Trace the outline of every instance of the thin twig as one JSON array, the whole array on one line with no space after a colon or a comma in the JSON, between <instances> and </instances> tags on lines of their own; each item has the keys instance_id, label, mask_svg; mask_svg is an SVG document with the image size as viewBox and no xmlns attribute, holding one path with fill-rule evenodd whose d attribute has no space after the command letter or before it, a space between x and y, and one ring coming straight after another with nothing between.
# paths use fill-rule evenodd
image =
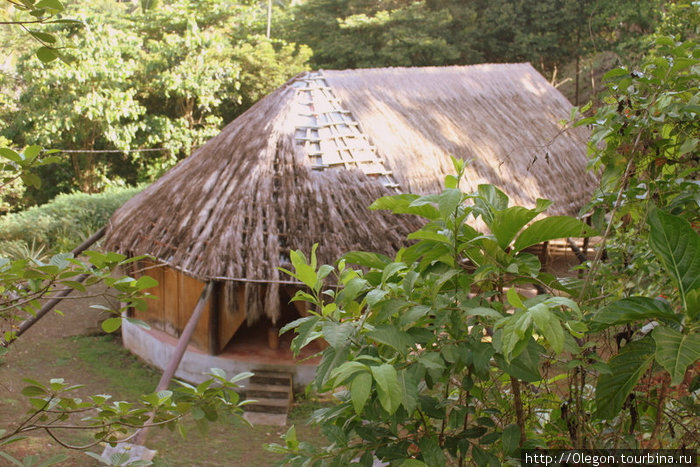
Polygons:
<instances>
[{"instance_id":1,"label":"thin twig","mask_svg":"<svg viewBox=\"0 0 700 467\"><path fill-rule=\"evenodd\" d=\"M42 20L38 20L22 21L23 20L17 21L0 21L0 25L17 25L21 26L25 24L32 24L43 23L47 20L44 19L40 19Z\"/></svg>"}]
</instances>

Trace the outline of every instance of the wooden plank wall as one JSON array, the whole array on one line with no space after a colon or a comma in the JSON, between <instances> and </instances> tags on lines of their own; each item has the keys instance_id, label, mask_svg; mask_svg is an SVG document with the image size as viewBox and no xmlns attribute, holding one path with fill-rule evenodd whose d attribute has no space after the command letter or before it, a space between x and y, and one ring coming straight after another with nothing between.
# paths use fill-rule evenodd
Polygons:
<instances>
[{"instance_id":1,"label":"wooden plank wall","mask_svg":"<svg viewBox=\"0 0 700 467\"><path fill-rule=\"evenodd\" d=\"M191 315L205 286L203 282L192 278L177 271L175 271L178 276L178 288L177 327L180 332L184 329ZM196 327L191 339L190 343L195 345L202 350L208 350L209 346L209 325L211 308L211 299L206 305L205 309Z\"/></svg>"},{"instance_id":2,"label":"wooden plank wall","mask_svg":"<svg viewBox=\"0 0 700 467\"><path fill-rule=\"evenodd\" d=\"M167 323L167 328L163 330L174 336L179 336L182 328L178 327L179 323L178 317L179 309L179 272L169 267L160 267L163 271L163 280L162 285L163 293L156 305L161 308L161 313Z\"/></svg>"},{"instance_id":3,"label":"wooden plank wall","mask_svg":"<svg viewBox=\"0 0 700 467\"><path fill-rule=\"evenodd\" d=\"M158 286L147 290L151 294L159 298L151 299L147 299L147 308L144 312L133 308L129 314L135 318L148 322L151 326L162 331L166 329L166 319L163 308L160 302L162 297L165 295L164 290L164 282L163 278L164 272L164 267L156 267L151 261L139 261L136 266L136 270L130 274L137 278L145 275L149 275L159 282Z\"/></svg>"},{"instance_id":4,"label":"wooden plank wall","mask_svg":"<svg viewBox=\"0 0 700 467\"><path fill-rule=\"evenodd\" d=\"M157 280L160 284L148 291L159 298L147 300L148 306L147 311L131 310L131 316L146 321L153 327L175 337L179 337L194 309L205 284L174 269L157 265L150 261L141 261L134 277L146 274ZM233 283L218 283L193 334L191 344L204 351L211 353L220 353L245 321L246 313L244 287ZM212 316L212 309L216 315Z\"/></svg>"},{"instance_id":5,"label":"wooden plank wall","mask_svg":"<svg viewBox=\"0 0 700 467\"><path fill-rule=\"evenodd\" d=\"M159 266L150 261L143 261L139 263L140 267L135 276L146 274L157 280L160 284L148 291L159 298L148 300L148 309L144 312L133 310L132 316L145 321L155 328L175 337L179 337L194 309L205 284L169 267ZM203 350L208 350L209 338L209 315L211 307L208 303L191 339L191 343Z\"/></svg>"},{"instance_id":6,"label":"wooden plank wall","mask_svg":"<svg viewBox=\"0 0 700 467\"><path fill-rule=\"evenodd\" d=\"M219 299L218 304L219 317L218 324L218 347L217 352L221 352L232 338L235 333L245 321L246 317L245 296L245 287L232 282L221 284L218 290L218 295Z\"/></svg>"}]
</instances>

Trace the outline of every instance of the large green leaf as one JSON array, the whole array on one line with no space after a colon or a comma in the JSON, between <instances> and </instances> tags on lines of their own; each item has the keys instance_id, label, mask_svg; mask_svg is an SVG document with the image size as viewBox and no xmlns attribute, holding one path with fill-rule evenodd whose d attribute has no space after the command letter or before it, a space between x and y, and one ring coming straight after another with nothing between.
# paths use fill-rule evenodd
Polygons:
<instances>
[{"instance_id":1,"label":"large green leaf","mask_svg":"<svg viewBox=\"0 0 700 467\"><path fill-rule=\"evenodd\" d=\"M398 382L397 373L393 366L387 363L377 366L371 367L372 374L376 383L378 397L381 405L389 414L393 414L398 409L402 402L403 396L400 386Z\"/></svg>"},{"instance_id":2,"label":"large green leaf","mask_svg":"<svg viewBox=\"0 0 700 467\"><path fill-rule=\"evenodd\" d=\"M47 63L52 61L59 57L58 53L55 49L43 46L36 50L36 55L43 63Z\"/></svg>"},{"instance_id":3,"label":"large green leaf","mask_svg":"<svg viewBox=\"0 0 700 467\"><path fill-rule=\"evenodd\" d=\"M445 466L445 458L444 453L436 439L426 436L424 436L418 443L423 460L428 466L435 467L441 467Z\"/></svg>"},{"instance_id":4,"label":"large green leaf","mask_svg":"<svg viewBox=\"0 0 700 467\"><path fill-rule=\"evenodd\" d=\"M546 304L540 303L528 309L537 327L557 355L562 352L564 345L564 331L558 317L550 310Z\"/></svg>"},{"instance_id":5,"label":"large green leaf","mask_svg":"<svg viewBox=\"0 0 700 467\"><path fill-rule=\"evenodd\" d=\"M491 359L495 352L495 350L492 344L487 342L475 342L470 345L472 360L476 374L483 374L489 373Z\"/></svg>"},{"instance_id":6,"label":"large green leaf","mask_svg":"<svg viewBox=\"0 0 700 467\"><path fill-rule=\"evenodd\" d=\"M493 185L487 184L482 184L478 186L478 194L487 204L490 209L494 211L498 211L506 209L508 207L509 199L505 193Z\"/></svg>"},{"instance_id":7,"label":"large green leaf","mask_svg":"<svg viewBox=\"0 0 700 467\"><path fill-rule=\"evenodd\" d=\"M322 331L324 339L334 348L341 348L346 346L355 329L351 322L338 323L333 321L325 321L322 326Z\"/></svg>"},{"instance_id":8,"label":"large green leaf","mask_svg":"<svg viewBox=\"0 0 700 467\"><path fill-rule=\"evenodd\" d=\"M540 356L545 350L531 338L528 342L523 352L511 361L507 362L501 354L496 354L494 358L498 367L511 376L529 382L536 382L542 379L539 370L539 364Z\"/></svg>"},{"instance_id":9,"label":"large green leaf","mask_svg":"<svg viewBox=\"0 0 700 467\"><path fill-rule=\"evenodd\" d=\"M23 161L23 157L15 151L9 148L4 147L0 147L0 157L3 157L17 163L21 163Z\"/></svg>"},{"instance_id":10,"label":"large green leaf","mask_svg":"<svg viewBox=\"0 0 700 467\"><path fill-rule=\"evenodd\" d=\"M649 244L656 255L664 266L675 279L683 298L691 290L700 287L700 236L685 219L655 209L650 212L648 219L650 229Z\"/></svg>"},{"instance_id":11,"label":"large green leaf","mask_svg":"<svg viewBox=\"0 0 700 467\"><path fill-rule=\"evenodd\" d=\"M342 307L346 306L369 288L369 284L368 281L361 277L355 277L350 279L343 289L337 294L337 303Z\"/></svg>"},{"instance_id":12,"label":"large green leaf","mask_svg":"<svg viewBox=\"0 0 700 467\"><path fill-rule=\"evenodd\" d=\"M601 374L598 378L595 397L597 410L594 415L600 419L613 419L620 411L624 402L637 383L640 378L653 362L654 358L654 340L649 336L637 341L631 342L621 349L619 354L611 358L608 364L611 374Z\"/></svg>"},{"instance_id":13,"label":"large green leaf","mask_svg":"<svg viewBox=\"0 0 700 467\"><path fill-rule=\"evenodd\" d=\"M431 220L439 217L439 212L437 208L431 204L412 204L415 200L419 199L419 195L409 194L401 194L390 196L382 197L373 202L369 207L371 210L389 210L396 214L412 214L421 216Z\"/></svg>"},{"instance_id":14,"label":"large green leaf","mask_svg":"<svg viewBox=\"0 0 700 467\"><path fill-rule=\"evenodd\" d=\"M360 251L351 251L342 256L342 257L346 262L363 266L380 269L384 268L387 264L391 263L391 259L385 255Z\"/></svg>"},{"instance_id":15,"label":"large green leaf","mask_svg":"<svg viewBox=\"0 0 700 467\"><path fill-rule=\"evenodd\" d=\"M535 209L530 209L520 206L513 206L494 213L490 228L497 240L500 247L505 249L524 226L547 208L552 203L542 199L538 199Z\"/></svg>"},{"instance_id":16,"label":"large green leaf","mask_svg":"<svg viewBox=\"0 0 700 467\"><path fill-rule=\"evenodd\" d=\"M661 321L674 321L679 322L680 318L666 302L648 297L629 297L614 302L602 308L595 313L591 319L592 322L590 328L592 331L597 332L612 326L653 319Z\"/></svg>"},{"instance_id":17,"label":"large green leaf","mask_svg":"<svg viewBox=\"0 0 700 467\"><path fill-rule=\"evenodd\" d=\"M364 364L360 362L354 361L348 361L333 370L330 375L330 378L333 379L336 385L342 385L355 374L364 372L369 374L369 368Z\"/></svg>"},{"instance_id":18,"label":"large green leaf","mask_svg":"<svg viewBox=\"0 0 700 467\"><path fill-rule=\"evenodd\" d=\"M686 294L686 313L692 322L693 321L697 320L700 315L700 289L694 289Z\"/></svg>"},{"instance_id":19,"label":"large green leaf","mask_svg":"<svg viewBox=\"0 0 700 467\"><path fill-rule=\"evenodd\" d=\"M503 449L506 455L510 456L514 456L519 446L521 433L519 426L516 424L512 424L507 426L503 429L502 436L502 441Z\"/></svg>"},{"instance_id":20,"label":"large green leaf","mask_svg":"<svg viewBox=\"0 0 700 467\"><path fill-rule=\"evenodd\" d=\"M398 381L403 395L402 404L409 415L412 414L416 408L418 403L418 383L421 379L416 375L417 371L411 371L408 369L403 369L398 372ZM417 369L414 365L412 368Z\"/></svg>"},{"instance_id":21,"label":"large green leaf","mask_svg":"<svg viewBox=\"0 0 700 467\"><path fill-rule=\"evenodd\" d=\"M41 0L35 4L34 8L50 9L56 11L54 12L59 12L64 10L63 4L58 0Z\"/></svg>"},{"instance_id":22,"label":"large green leaf","mask_svg":"<svg viewBox=\"0 0 700 467\"><path fill-rule=\"evenodd\" d=\"M284 272L301 281L311 289L313 289L318 279L314 267L308 263L303 253L297 250L292 250L290 253L290 259L294 268L293 272L281 269Z\"/></svg>"},{"instance_id":23,"label":"large green leaf","mask_svg":"<svg viewBox=\"0 0 700 467\"><path fill-rule=\"evenodd\" d=\"M300 318L284 326L280 331L281 334L295 328L297 333L292 342L291 348L295 354L298 354L301 349L317 338L321 336L320 331L316 330L316 326L320 319L318 316L309 316L307 317Z\"/></svg>"},{"instance_id":24,"label":"large green leaf","mask_svg":"<svg viewBox=\"0 0 700 467\"><path fill-rule=\"evenodd\" d=\"M349 353L347 345L346 347L338 348L329 347L324 350L322 358L316 370L315 381L317 388L322 391L329 378L331 371L340 365L347 361L348 355Z\"/></svg>"},{"instance_id":25,"label":"large green leaf","mask_svg":"<svg viewBox=\"0 0 700 467\"><path fill-rule=\"evenodd\" d=\"M511 288L508 290L506 295L509 303L516 308L525 309L526 307L523 303L520 297L515 288Z\"/></svg>"},{"instance_id":26,"label":"large green leaf","mask_svg":"<svg viewBox=\"0 0 700 467\"><path fill-rule=\"evenodd\" d=\"M388 345L402 354L406 354L413 348L414 340L411 335L398 329L392 325L380 325L368 333L369 338L382 344Z\"/></svg>"},{"instance_id":27,"label":"large green leaf","mask_svg":"<svg viewBox=\"0 0 700 467\"><path fill-rule=\"evenodd\" d=\"M587 237L597 234L593 228L574 218L567 216L552 216L536 221L529 226L519 235L514 244L514 250L519 251L533 245L556 239L571 237Z\"/></svg>"},{"instance_id":28,"label":"large green leaf","mask_svg":"<svg viewBox=\"0 0 700 467\"><path fill-rule=\"evenodd\" d=\"M368 372L363 372L356 375L350 386L351 397L354 409L357 414L361 413L370 395L372 384L372 375Z\"/></svg>"},{"instance_id":29,"label":"large green leaf","mask_svg":"<svg viewBox=\"0 0 700 467\"><path fill-rule=\"evenodd\" d=\"M688 367L700 358L700 334L685 335L673 329L663 326L659 326L654 329L652 335L656 345L656 350L655 354L657 362L667 370L671 376L671 384L676 385L681 383Z\"/></svg>"},{"instance_id":30,"label":"large green leaf","mask_svg":"<svg viewBox=\"0 0 700 467\"><path fill-rule=\"evenodd\" d=\"M440 215L445 218L453 214L454 212L461 203L462 199L462 193L459 189L453 188L445 188L438 198L438 206Z\"/></svg>"},{"instance_id":31,"label":"large green leaf","mask_svg":"<svg viewBox=\"0 0 700 467\"><path fill-rule=\"evenodd\" d=\"M504 320L505 324L500 335L500 344L494 343L496 347L507 360L511 360L524 350L528 340L532 333L532 317L530 313L518 311Z\"/></svg>"},{"instance_id":32,"label":"large green leaf","mask_svg":"<svg viewBox=\"0 0 700 467\"><path fill-rule=\"evenodd\" d=\"M111 333L115 331L120 328L122 320L121 317L113 317L109 318L102 322L101 326L104 332Z\"/></svg>"}]
</instances>

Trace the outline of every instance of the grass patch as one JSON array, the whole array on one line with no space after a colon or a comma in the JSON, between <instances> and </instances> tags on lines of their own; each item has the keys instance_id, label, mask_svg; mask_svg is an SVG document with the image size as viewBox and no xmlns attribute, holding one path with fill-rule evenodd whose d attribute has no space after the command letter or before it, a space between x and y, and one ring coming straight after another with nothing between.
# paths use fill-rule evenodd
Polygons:
<instances>
[{"instance_id":1,"label":"grass patch","mask_svg":"<svg viewBox=\"0 0 700 467\"><path fill-rule=\"evenodd\" d=\"M79 336L71 339L76 345L78 358L84 362L95 375L107 380L110 388L125 397L135 399L142 395L153 392L160 378L160 373L153 369L146 366L121 345L118 339L112 335L102 336Z\"/></svg>"},{"instance_id":2,"label":"grass patch","mask_svg":"<svg viewBox=\"0 0 700 467\"><path fill-rule=\"evenodd\" d=\"M160 372L148 367L122 347L119 338L113 335L112 336L37 337L35 341L22 340L8 355L7 367L0 367L0 380L12 381L15 392L0 395L0 428L5 428L22 419L28 407L27 400L18 393L25 384L21 382L21 377L29 377L44 382L53 377L65 378L71 384L83 383L87 386L77 390L73 397L85 398L89 395L101 393L112 394L116 400L137 400L139 396L153 391L160 377ZM208 425L208 433L200 433L191 417L186 417L183 421L187 436L184 440L178 433L164 428L155 428L150 431L146 443L147 447L158 451L154 467L190 467L249 466L263 467L275 465L283 456L265 451L263 445L269 443L284 444L280 437L290 427L262 426L250 427L237 417L221 414L219 420ZM60 447L43 433L36 432L26 440L1 449L21 458L28 454L39 454L42 459L61 453L69 455L69 460L59 465L69 467L94 467L97 463L82 452L68 451ZM306 441L319 439L319 429L305 424L310 413L326 404L322 399L311 396L297 400L290 414L289 423L295 424L299 438ZM85 445L89 440L84 432L74 436L68 435L68 440ZM97 447L90 450L99 454L103 448Z\"/></svg>"}]
</instances>

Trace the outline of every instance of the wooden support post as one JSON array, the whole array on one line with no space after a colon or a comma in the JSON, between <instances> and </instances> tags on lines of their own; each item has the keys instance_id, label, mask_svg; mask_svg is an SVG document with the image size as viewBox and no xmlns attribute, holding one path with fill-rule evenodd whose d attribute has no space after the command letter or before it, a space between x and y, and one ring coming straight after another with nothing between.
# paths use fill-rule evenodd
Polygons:
<instances>
[{"instance_id":1,"label":"wooden support post","mask_svg":"<svg viewBox=\"0 0 700 467\"><path fill-rule=\"evenodd\" d=\"M590 241L590 237L585 237L583 241L583 253L586 258L587 258L587 254ZM589 227L592 226L592 216L587 216L586 219L586 223Z\"/></svg>"},{"instance_id":2,"label":"wooden support post","mask_svg":"<svg viewBox=\"0 0 700 467\"><path fill-rule=\"evenodd\" d=\"M15 334L15 339L8 341L0 338L0 346L7 347L12 344L15 340L30 328L57 305L61 300L69 295L74 289L68 288L59 293L43 305L39 311L32 317L23 321ZM107 227L103 227L70 252L76 257L80 254L104 236ZM86 274L82 274L73 279L76 282L82 283L89 276Z\"/></svg>"},{"instance_id":3,"label":"wooden support post","mask_svg":"<svg viewBox=\"0 0 700 467\"><path fill-rule=\"evenodd\" d=\"M201 294L192 314L189 319L179 339L175 349L165 370L154 392L161 391L167 389L181 361L192 335L210 297L214 284L213 282L208 282ZM135 444L139 445L143 445L149 428L145 427L139 430L138 434L135 438ZM153 418L153 414L147 423L151 422Z\"/></svg>"},{"instance_id":4,"label":"wooden support post","mask_svg":"<svg viewBox=\"0 0 700 467\"><path fill-rule=\"evenodd\" d=\"M582 251L581 250L572 239L567 237L567 242L574 253L581 264L585 263L587 260L586 254Z\"/></svg>"},{"instance_id":5,"label":"wooden support post","mask_svg":"<svg viewBox=\"0 0 700 467\"><path fill-rule=\"evenodd\" d=\"M548 249L549 242L542 242L539 257L540 262L543 269L543 271L546 267L549 260L549 247Z\"/></svg>"},{"instance_id":6,"label":"wooden support post","mask_svg":"<svg viewBox=\"0 0 700 467\"><path fill-rule=\"evenodd\" d=\"M267 331L268 348L272 350L279 350L279 328L276 326L271 326Z\"/></svg>"}]
</instances>

